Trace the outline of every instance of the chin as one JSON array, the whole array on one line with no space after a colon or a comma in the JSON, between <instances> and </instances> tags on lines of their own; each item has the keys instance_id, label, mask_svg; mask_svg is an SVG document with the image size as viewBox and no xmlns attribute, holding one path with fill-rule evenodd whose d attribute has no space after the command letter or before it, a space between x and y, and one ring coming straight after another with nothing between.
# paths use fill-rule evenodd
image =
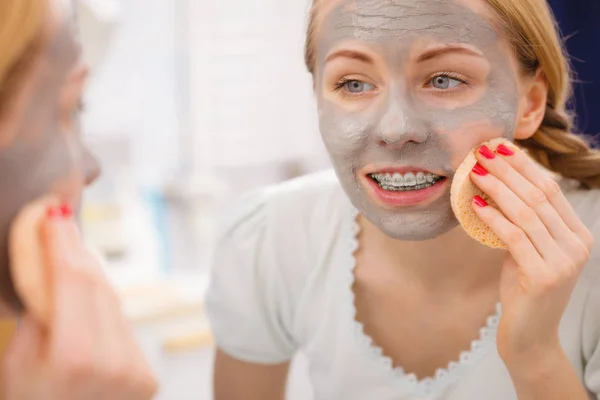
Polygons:
<instances>
[{"instance_id":1,"label":"chin","mask_svg":"<svg viewBox=\"0 0 600 400\"><path fill-rule=\"evenodd\" d=\"M404 241L425 241L435 239L447 233L459 225L457 220L452 211L450 204L448 203L427 209L410 211L406 210L387 210L381 207L373 206L361 213L376 227L387 236L393 239Z\"/></svg>"},{"instance_id":2,"label":"chin","mask_svg":"<svg viewBox=\"0 0 600 400\"><path fill-rule=\"evenodd\" d=\"M456 220L452 223L437 227L433 227L429 229L421 227L407 228L399 228L396 226L390 226L384 223L378 227L385 235L393 239L403 241L414 241L412 242L433 240L447 233L453 229L459 224Z\"/></svg>"}]
</instances>

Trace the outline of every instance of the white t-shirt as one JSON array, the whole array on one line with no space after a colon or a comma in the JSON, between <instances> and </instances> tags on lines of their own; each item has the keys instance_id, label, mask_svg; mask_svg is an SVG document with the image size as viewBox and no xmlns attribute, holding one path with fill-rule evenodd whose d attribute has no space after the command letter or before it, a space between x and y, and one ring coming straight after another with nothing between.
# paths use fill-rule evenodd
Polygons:
<instances>
[{"instance_id":1,"label":"white t-shirt","mask_svg":"<svg viewBox=\"0 0 600 400\"><path fill-rule=\"evenodd\" d=\"M433 378L421 380L399 368L393 368L392 363L364 332L361 324L355 320L353 285L354 252L357 247L356 209L351 205L333 172L329 171L297 179L247 195L225 217L216 254L216 262L207 298L208 313L218 346L231 356L248 362L270 364L288 361L300 349L308 359L316 400L394 400L439 399L462 400L504 400L517 399L510 377L496 350L495 335L501 309L490 317L471 347L445 368L439 369ZM561 341L568 356L593 399L600 399L600 272L600 244L597 245L575 289L560 328ZM565 190L572 204L596 237L600 238L600 191Z\"/></svg>"}]
</instances>

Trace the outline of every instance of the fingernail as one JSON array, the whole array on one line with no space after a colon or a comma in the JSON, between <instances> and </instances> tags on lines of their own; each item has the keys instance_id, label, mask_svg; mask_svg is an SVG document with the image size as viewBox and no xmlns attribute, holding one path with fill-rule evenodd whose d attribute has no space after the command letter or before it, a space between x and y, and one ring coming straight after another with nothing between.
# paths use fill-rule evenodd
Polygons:
<instances>
[{"instance_id":1,"label":"fingernail","mask_svg":"<svg viewBox=\"0 0 600 400\"><path fill-rule=\"evenodd\" d=\"M488 171L482 166L478 163L476 163L472 170L475 174L482 176L486 176L488 173Z\"/></svg>"},{"instance_id":2,"label":"fingernail","mask_svg":"<svg viewBox=\"0 0 600 400\"><path fill-rule=\"evenodd\" d=\"M496 156L488 147L484 145L479 148L479 153L488 159L494 159Z\"/></svg>"},{"instance_id":3,"label":"fingernail","mask_svg":"<svg viewBox=\"0 0 600 400\"><path fill-rule=\"evenodd\" d=\"M505 156L511 156L515 154L513 150L502 144L500 144L497 148L496 150L497 152L498 153Z\"/></svg>"},{"instance_id":4,"label":"fingernail","mask_svg":"<svg viewBox=\"0 0 600 400\"><path fill-rule=\"evenodd\" d=\"M70 206L66 204L62 205L48 208L46 213L48 218L53 219L67 219L73 216L73 212Z\"/></svg>"},{"instance_id":5,"label":"fingernail","mask_svg":"<svg viewBox=\"0 0 600 400\"><path fill-rule=\"evenodd\" d=\"M477 195L475 196L474 196L473 200L476 205L482 208L487 207L488 205L488 204L481 196Z\"/></svg>"},{"instance_id":6,"label":"fingernail","mask_svg":"<svg viewBox=\"0 0 600 400\"><path fill-rule=\"evenodd\" d=\"M63 218L71 218L73 215L73 211L71 207L67 204L64 204L60 206L60 210Z\"/></svg>"}]
</instances>

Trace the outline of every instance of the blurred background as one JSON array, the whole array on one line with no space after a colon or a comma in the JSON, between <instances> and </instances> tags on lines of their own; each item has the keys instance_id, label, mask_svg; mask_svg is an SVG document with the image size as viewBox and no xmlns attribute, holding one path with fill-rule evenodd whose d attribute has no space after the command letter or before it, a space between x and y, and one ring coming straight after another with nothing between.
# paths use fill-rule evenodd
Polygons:
<instances>
[{"instance_id":1,"label":"blurred background","mask_svg":"<svg viewBox=\"0 0 600 400\"><path fill-rule=\"evenodd\" d=\"M241 192L328 167L328 161L319 139L311 76L304 70L303 55L305 20L310 1L258 0L254 1L160 0L78 0L78 21L85 55L92 68L83 117L84 137L103 165L103 176L87 191L82 216L86 238L107 258L107 272L122 295L126 310L134 323L144 347L160 377L162 386L160 400L211 399L212 340L203 310L203 301L210 265L215 215ZM296 399L310 399L302 370L293 377L290 390Z\"/></svg>"},{"instance_id":2,"label":"blurred background","mask_svg":"<svg viewBox=\"0 0 600 400\"><path fill-rule=\"evenodd\" d=\"M319 136L310 75L305 70L303 56L306 15L311 1L253 0L210 1L206 0L77 0L81 39L86 57L93 67L83 119L84 136L103 164L103 176L88 192L82 215L85 232L90 242L107 258L107 272L123 297L125 308L162 383L161 400L211 399L212 340L203 309L203 295L208 282L215 215L241 192L329 167ZM585 45L599 37L598 29L578 23L600 15L600 2L583 1L584 5L553 0L564 35L571 35L568 44L581 68L577 105L584 114L582 130L591 133L600 131L600 121L594 112L600 87L593 80L597 72L586 58ZM304 361L300 357L294 364L289 392L292 400L310 400Z\"/></svg>"}]
</instances>

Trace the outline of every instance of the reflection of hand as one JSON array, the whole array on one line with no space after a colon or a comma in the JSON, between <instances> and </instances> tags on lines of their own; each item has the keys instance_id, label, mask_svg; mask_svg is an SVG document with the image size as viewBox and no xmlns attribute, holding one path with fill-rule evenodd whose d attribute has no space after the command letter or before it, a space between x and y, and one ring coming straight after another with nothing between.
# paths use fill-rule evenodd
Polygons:
<instances>
[{"instance_id":1,"label":"reflection of hand","mask_svg":"<svg viewBox=\"0 0 600 400\"><path fill-rule=\"evenodd\" d=\"M502 315L498 331L497 344L499 352L509 367L525 368L539 366L556 355L562 353L558 335L558 327L580 273L589 257L593 242L593 237L575 212L555 181L549 177L521 150L500 145L495 153L485 146L477 152L478 163L471 174L472 181L495 201L502 212L488 206L479 196L473 200L476 214L508 245L509 253L503 267L500 290L502 307Z\"/></svg>"},{"instance_id":2,"label":"reflection of hand","mask_svg":"<svg viewBox=\"0 0 600 400\"><path fill-rule=\"evenodd\" d=\"M6 400L46 399L51 400L86 400L101 399L146 400L152 398L156 390L156 381L140 349L136 343L131 329L121 312L118 298L102 274L96 260L85 248L68 207L49 208L41 226L41 247L50 282L49 291L50 308L47 323L33 314L27 314L22 318L14 340L7 351L3 364L3 383ZM12 249L26 250L21 246L12 244ZM24 299L25 304L32 302Z\"/></svg>"}]
</instances>

